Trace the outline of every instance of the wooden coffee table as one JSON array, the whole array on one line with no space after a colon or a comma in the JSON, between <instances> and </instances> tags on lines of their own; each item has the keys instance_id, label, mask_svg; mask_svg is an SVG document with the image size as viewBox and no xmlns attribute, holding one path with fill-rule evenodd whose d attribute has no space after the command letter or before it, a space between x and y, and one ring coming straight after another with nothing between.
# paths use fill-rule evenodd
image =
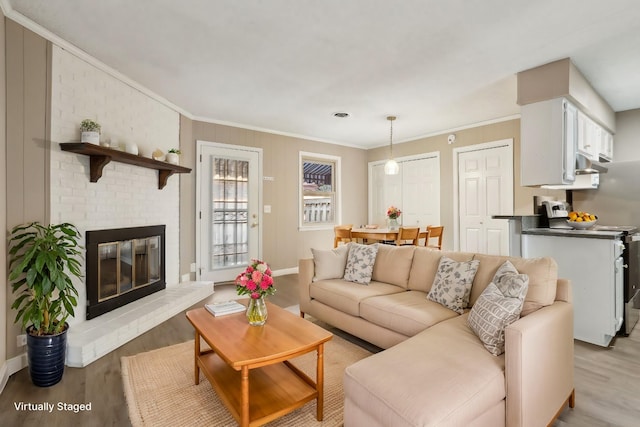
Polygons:
<instances>
[{"instance_id":1,"label":"wooden coffee table","mask_svg":"<svg viewBox=\"0 0 640 427\"><path fill-rule=\"evenodd\" d=\"M222 401L241 427L261 425L286 414L315 399L317 403L317 418L320 422L323 418L323 358L324 344L334 336L330 332L279 307L267 302L268 320L264 326L249 326L244 312L215 317L204 308L194 309L185 314L195 329L195 384L199 384L199 371L203 372ZM316 382L288 361L293 358L315 350L317 354ZM200 337L210 346L212 350L201 350Z\"/></svg>"}]
</instances>

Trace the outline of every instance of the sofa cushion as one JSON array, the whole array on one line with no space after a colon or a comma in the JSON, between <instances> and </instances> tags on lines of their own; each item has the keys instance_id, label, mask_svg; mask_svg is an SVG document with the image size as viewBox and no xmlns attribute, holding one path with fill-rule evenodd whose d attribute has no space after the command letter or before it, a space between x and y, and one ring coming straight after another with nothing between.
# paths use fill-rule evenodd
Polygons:
<instances>
[{"instance_id":1,"label":"sofa cushion","mask_svg":"<svg viewBox=\"0 0 640 427\"><path fill-rule=\"evenodd\" d=\"M504 353L505 341L505 328L519 318L528 286L528 276L517 272L511 263L507 260L498 270L494 279L487 287L480 296L469 313L468 320L469 326L480 339L490 353L497 356Z\"/></svg>"},{"instance_id":2,"label":"sofa cushion","mask_svg":"<svg viewBox=\"0 0 640 427\"><path fill-rule=\"evenodd\" d=\"M379 244L367 245L352 243L349 246L349 250L344 275L344 279L348 281L364 284L369 284L372 276L373 268L375 262Z\"/></svg>"},{"instance_id":3,"label":"sofa cushion","mask_svg":"<svg viewBox=\"0 0 640 427\"><path fill-rule=\"evenodd\" d=\"M360 303L364 299L374 296L390 294L400 292L405 292L403 288L397 286L379 282L371 281L367 287L360 284L339 279L317 281L310 284L309 291L311 298L340 311L344 312L353 316L360 316Z\"/></svg>"},{"instance_id":4,"label":"sofa cushion","mask_svg":"<svg viewBox=\"0 0 640 427\"><path fill-rule=\"evenodd\" d=\"M479 263L477 260L458 262L447 257L443 256L440 261L437 273L430 291L427 297L432 301L437 302L454 311L462 315L468 304L471 288Z\"/></svg>"},{"instance_id":5,"label":"sofa cushion","mask_svg":"<svg viewBox=\"0 0 640 427\"><path fill-rule=\"evenodd\" d=\"M414 253L408 283L408 289L413 290L422 291L428 293L430 290L436 274L441 257L445 256L458 262L469 261L473 259L473 253L443 251L422 247L416 247Z\"/></svg>"},{"instance_id":6,"label":"sofa cushion","mask_svg":"<svg viewBox=\"0 0 640 427\"><path fill-rule=\"evenodd\" d=\"M480 265L473 284L470 299L470 305L474 304L480 295L492 280L499 267L503 264L505 260L509 260L519 273L526 274L529 278L528 289L522 311L520 316L525 316L537 310L542 307L550 305L555 301L558 275L558 267L556 261L551 257L533 258L529 259L525 258L497 256L477 254L473 258L480 261Z\"/></svg>"},{"instance_id":7,"label":"sofa cushion","mask_svg":"<svg viewBox=\"0 0 640 427\"><path fill-rule=\"evenodd\" d=\"M399 426L448 426L473 424L473 420L505 399L504 355L497 357L490 354L467 325L467 314L434 325L417 335L384 351L361 360L346 368L344 378L344 392L356 406L368 412L380 425Z\"/></svg>"},{"instance_id":8,"label":"sofa cushion","mask_svg":"<svg viewBox=\"0 0 640 427\"><path fill-rule=\"evenodd\" d=\"M398 293L367 298L361 301L360 308L360 317L379 326L395 331L407 336L412 336L435 324L450 318L458 316L458 314L438 303L428 300L424 292L418 291L407 291Z\"/></svg>"},{"instance_id":9,"label":"sofa cushion","mask_svg":"<svg viewBox=\"0 0 640 427\"><path fill-rule=\"evenodd\" d=\"M402 246L386 245L379 245L373 270L372 276L372 280L393 284L402 287L406 290L412 263L415 246Z\"/></svg>"},{"instance_id":10,"label":"sofa cushion","mask_svg":"<svg viewBox=\"0 0 640 427\"><path fill-rule=\"evenodd\" d=\"M346 265L350 242L345 245L342 245L337 248L329 250L322 250L311 248L314 262L314 281L329 279L338 279L343 277Z\"/></svg>"}]
</instances>

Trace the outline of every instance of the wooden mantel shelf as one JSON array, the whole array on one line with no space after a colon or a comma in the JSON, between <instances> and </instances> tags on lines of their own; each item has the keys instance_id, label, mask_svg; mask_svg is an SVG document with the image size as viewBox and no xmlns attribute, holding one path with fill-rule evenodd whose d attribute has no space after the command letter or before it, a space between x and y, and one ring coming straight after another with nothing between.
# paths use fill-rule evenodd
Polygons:
<instances>
[{"instance_id":1,"label":"wooden mantel shelf","mask_svg":"<svg viewBox=\"0 0 640 427\"><path fill-rule=\"evenodd\" d=\"M166 185L168 178L175 173L190 173L191 169L189 168L132 154L117 150L88 143L76 142L60 143L61 150L86 155L90 157L90 182L96 182L101 178L103 169L112 160L118 162L158 170L158 188L163 189Z\"/></svg>"}]
</instances>

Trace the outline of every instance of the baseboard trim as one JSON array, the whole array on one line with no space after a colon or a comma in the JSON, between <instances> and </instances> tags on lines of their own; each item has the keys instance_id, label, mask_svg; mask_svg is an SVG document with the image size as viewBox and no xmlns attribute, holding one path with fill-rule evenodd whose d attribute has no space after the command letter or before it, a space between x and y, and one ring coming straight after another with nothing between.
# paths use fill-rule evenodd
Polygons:
<instances>
[{"instance_id":1,"label":"baseboard trim","mask_svg":"<svg viewBox=\"0 0 640 427\"><path fill-rule=\"evenodd\" d=\"M2 393L7 383L10 376L16 373L24 368L28 366L27 358L27 354L26 352L7 360L0 368L0 393Z\"/></svg>"}]
</instances>

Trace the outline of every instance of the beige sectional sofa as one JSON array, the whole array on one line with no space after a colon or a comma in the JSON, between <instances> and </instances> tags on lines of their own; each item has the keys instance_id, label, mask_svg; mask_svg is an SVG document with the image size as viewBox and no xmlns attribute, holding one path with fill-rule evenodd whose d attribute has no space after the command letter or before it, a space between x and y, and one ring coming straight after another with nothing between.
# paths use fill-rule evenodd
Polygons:
<instances>
[{"instance_id":1,"label":"beige sectional sofa","mask_svg":"<svg viewBox=\"0 0 640 427\"><path fill-rule=\"evenodd\" d=\"M344 426L488 426L531 427L549 425L568 404L573 407L575 398L573 380L573 318L570 283L557 277L557 265L552 258L528 259L432 250L423 247L379 245L370 283L366 284L352 282L339 277L344 268L346 246L330 251L314 251L314 258L299 260L300 316L307 314L385 349L348 367L344 375ZM520 317L504 330L504 353L498 356L491 354L468 324L469 311L507 259L520 273L527 274L529 283ZM459 262L479 261L472 285L467 308L462 315L427 298L443 256Z\"/></svg>"}]
</instances>

